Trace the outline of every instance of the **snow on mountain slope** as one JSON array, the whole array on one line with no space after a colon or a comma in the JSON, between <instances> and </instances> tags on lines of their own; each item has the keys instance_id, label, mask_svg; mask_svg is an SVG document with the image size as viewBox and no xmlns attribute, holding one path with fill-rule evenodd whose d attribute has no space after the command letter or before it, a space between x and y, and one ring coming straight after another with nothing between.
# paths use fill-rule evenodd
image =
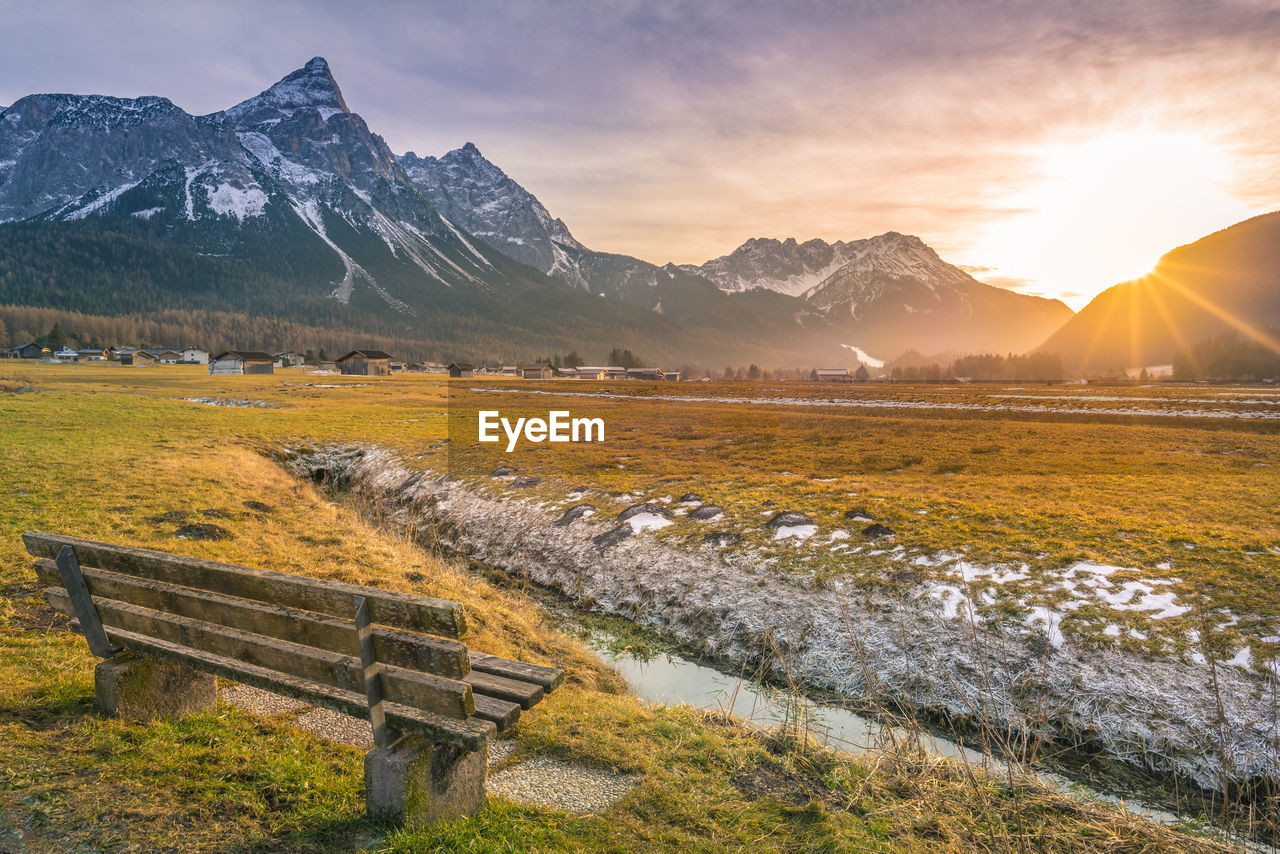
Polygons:
<instances>
[{"instance_id":1,"label":"snow on mountain slope","mask_svg":"<svg viewBox=\"0 0 1280 854\"><path fill-rule=\"evenodd\" d=\"M316 57L266 90L225 111L202 117L190 116L165 98L122 99L102 96L32 95L0 112L0 221L39 219L54 221L121 215L167 227L195 249L222 253L246 242L251 232L277 235L277 251L333 251L346 273L331 284L333 298L348 303L361 285L394 312L411 315L412 294L377 280L374 269L414 268L439 285L476 284L496 271L490 260L442 216L402 170L386 143L349 109L324 59ZM366 236L374 236L389 257L355 259L371 252ZM312 236L311 248L298 243L301 228Z\"/></svg>"},{"instance_id":2,"label":"snow on mountain slope","mask_svg":"<svg viewBox=\"0 0 1280 854\"><path fill-rule=\"evenodd\" d=\"M504 254L574 286L587 289L588 285L565 251L587 251L572 235L562 221L553 217L537 198L482 155L474 143L468 142L462 148L451 151L440 157L420 157L411 151L401 156L398 161L410 179L423 190L444 216Z\"/></svg>"}]
</instances>

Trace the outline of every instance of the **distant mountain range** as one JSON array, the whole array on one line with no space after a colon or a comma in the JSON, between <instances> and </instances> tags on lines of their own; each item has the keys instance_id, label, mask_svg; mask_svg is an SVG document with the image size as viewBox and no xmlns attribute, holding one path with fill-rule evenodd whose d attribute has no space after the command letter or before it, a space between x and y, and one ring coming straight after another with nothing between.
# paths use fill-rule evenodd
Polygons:
<instances>
[{"instance_id":1,"label":"distant mountain range","mask_svg":"<svg viewBox=\"0 0 1280 854\"><path fill-rule=\"evenodd\" d=\"M1280 211L1255 217L1168 252L1148 275L1116 285L1102 292L1037 349L1061 354L1067 367L1084 371L1171 364L1178 350L1189 351L1194 344L1232 328L1250 340L1269 342L1271 350L1280 346L1275 330L1280 329Z\"/></svg>"},{"instance_id":2,"label":"distant mountain range","mask_svg":"<svg viewBox=\"0 0 1280 854\"><path fill-rule=\"evenodd\" d=\"M516 358L577 349L599 354L621 345L652 359L720 367L727 362L795 366L850 363L848 344L887 359L907 350L1022 351L1037 345L1071 317L1062 303L987 286L942 260L918 238L894 233L848 242L749 240L729 255L698 265L663 265L588 249L530 193L469 144L440 157L398 156L347 105L326 61L318 57L253 98L219 113L194 117L161 97L31 95L0 111L0 303L72 308L92 313L141 312L172 308L244 312L409 336L460 358Z\"/></svg>"}]
</instances>

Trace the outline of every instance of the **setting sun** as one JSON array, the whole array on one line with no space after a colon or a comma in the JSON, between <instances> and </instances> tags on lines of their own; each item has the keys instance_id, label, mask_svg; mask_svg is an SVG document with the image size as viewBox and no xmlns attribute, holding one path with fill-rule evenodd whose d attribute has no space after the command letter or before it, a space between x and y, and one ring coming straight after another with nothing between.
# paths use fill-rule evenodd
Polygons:
<instances>
[{"instance_id":1,"label":"setting sun","mask_svg":"<svg viewBox=\"0 0 1280 854\"><path fill-rule=\"evenodd\" d=\"M1032 281L1031 289L1079 308L1104 287L1146 274L1164 252L1258 212L1232 196L1229 187L1235 174L1229 150L1205 137L1187 132L1121 128L1085 139L1047 144L1032 151L1039 180L1010 199L1009 207L1018 212L992 225L972 254L997 267L991 276Z\"/></svg>"}]
</instances>

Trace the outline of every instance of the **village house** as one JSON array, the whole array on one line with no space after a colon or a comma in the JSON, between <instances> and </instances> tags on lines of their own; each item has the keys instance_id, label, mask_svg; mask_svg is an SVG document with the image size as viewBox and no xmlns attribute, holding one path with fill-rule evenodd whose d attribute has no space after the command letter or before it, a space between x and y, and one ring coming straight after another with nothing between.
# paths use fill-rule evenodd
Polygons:
<instances>
[{"instance_id":1,"label":"village house","mask_svg":"<svg viewBox=\"0 0 1280 854\"><path fill-rule=\"evenodd\" d=\"M658 381L664 378L661 370L654 368L632 368L627 370L627 378L637 380Z\"/></svg>"},{"instance_id":2,"label":"village house","mask_svg":"<svg viewBox=\"0 0 1280 854\"><path fill-rule=\"evenodd\" d=\"M49 349L33 342L29 342L12 349L17 354L16 358L29 359L41 359L49 354Z\"/></svg>"},{"instance_id":3,"label":"village house","mask_svg":"<svg viewBox=\"0 0 1280 854\"><path fill-rule=\"evenodd\" d=\"M182 361L182 352L168 348L143 348L142 352L144 352L153 357L155 363L164 364L177 364Z\"/></svg>"},{"instance_id":4,"label":"village house","mask_svg":"<svg viewBox=\"0 0 1280 854\"><path fill-rule=\"evenodd\" d=\"M74 361L77 356L77 351L65 345L52 353L52 357L57 359Z\"/></svg>"},{"instance_id":5,"label":"village house","mask_svg":"<svg viewBox=\"0 0 1280 854\"><path fill-rule=\"evenodd\" d=\"M335 361L343 375L372 376L384 376L390 373L391 355L382 351L374 350L353 350Z\"/></svg>"},{"instance_id":6,"label":"village house","mask_svg":"<svg viewBox=\"0 0 1280 854\"><path fill-rule=\"evenodd\" d=\"M844 368L838 369L819 369L815 372L819 382L832 382L849 383L853 382L853 376L849 370Z\"/></svg>"},{"instance_id":7,"label":"village house","mask_svg":"<svg viewBox=\"0 0 1280 854\"><path fill-rule=\"evenodd\" d=\"M448 367L450 378L473 378L475 369L474 366L468 363L451 363Z\"/></svg>"},{"instance_id":8,"label":"village house","mask_svg":"<svg viewBox=\"0 0 1280 854\"><path fill-rule=\"evenodd\" d=\"M576 377L582 379L588 379L601 380L605 379L609 368L601 366L579 366L576 370Z\"/></svg>"},{"instance_id":9,"label":"village house","mask_svg":"<svg viewBox=\"0 0 1280 854\"><path fill-rule=\"evenodd\" d=\"M105 349L80 349L76 351L77 361L107 361L109 358L109 352Z\"/></svg>"},{"instance_id":10,"label":"village house","mask_svg":"<svg viewBox=\"0 0 1280 854\"><path fill-rule=\"evenodd\" d=\"M498 373L502 376L515 377L519 376L519 368L514 365L505 365L500 367Z\"/></svg>"},{"instance_id":11,"label":"village house","mask_svg":"<svg viewBox=\"0 0 1280 854\"><path fill-rule=\"evenodd\" d=\"M305 364L305 355L290 351L287 351L273 354L273 366L276 368L283 368L299 366Z\"/></svg>"},{"instance_id":12,"label":"village house","mask_svg":"<svg viewBox=\"0 0 1280 854\"><path fill-rule=\"evenodd\" d=\"M663 380L671 382L677 382L682 378L682 371L667 371L659 371Z\"/></svg>"},{"instance_id":13,"label":"village house","mask_svg":"<svg viewBox=\"0 0 1280 854\"><path fill-rule=\"evenodd\" d=\"M520 367L520 376L524 379L551 379L554 375L554 369L552 365L548 364L536 364Z\"/></svg>"},{"instance_id":14,"label":"village house","mask_svg":"<svg viewBox=\"0 0 1280 854\"><path fill-rule=\"evenodd\" d=\"M137 348L120 345L112 345L108 349L109 359L116 361L121 361L125 355L129 355L136 352Z\"/></svg>"},{"instance_id":15,"label":"village house","mask_svg":"<svg viewBox=\"0 0 1280 854\"><path fill-rule=\"evenodd\" d=\"M207 365L209 362L209 352L201 348L193 346L186 346L181 352L181 362L187 364L198 364Z\"/></svg>"},{"instance_id":16,"label":"village house","mask_svg":"<svg viewBox=\"0 0 1280 854\"><path fill-rule=\"evenodd\" d=\"M271 354L258 351L225 351L212 359L209 364L209 374L273 374L273 359Z\"/></svg>"},{"instance_id":17,"label":"village house","mask_svg":"<svg viewBox=\"0 0 1280 854\"><path fill-rule=\"evenodd\" d=\"M119 357L119 361L121 365L132 366L151 366L156 364L155 356L143 349L130 352L121 353Z\"/></svg>"}]
</instances>

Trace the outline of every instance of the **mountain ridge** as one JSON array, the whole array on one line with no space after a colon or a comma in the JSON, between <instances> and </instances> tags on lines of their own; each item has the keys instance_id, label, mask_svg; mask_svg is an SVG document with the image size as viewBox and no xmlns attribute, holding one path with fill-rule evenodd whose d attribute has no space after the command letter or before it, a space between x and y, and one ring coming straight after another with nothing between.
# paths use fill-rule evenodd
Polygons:
<instances>
[{"instance_id":1,"label":"mountain ridge","mask_svg":"<svg viewBox=\"0 0 1280 854\"><path fill-rule=\"evenodd\" d=\"M43 222L51 229L85 218L106 221L111 228L144 232L205 256L235 257L272 274L306 306L329 299L360 315L422 334L487 335L490 326L515 340L563 340L567 351L587 329L616 329L617 343L717 365L730 358L813 364L838 361L844 344L890 353L922 346L941 335L956 349L1022 349L1010 329L1039 329L1039 316L1009 323L1009 307L967 297L958 287L985 287L939 259L920 239L892 233L860 241L794 244L847 261L797 295L782 287L725 288L712 268L653 264L634 257L589 250L537 199L469 143L438 158L396 154L349 106L326 60L316 56L263 91L222 111L194 117L159 95L126 100L109 96L29 95L0 112L0 222ZM920 306L872 306L899 298L906 289ZM1034 299L1005 291L1008 303L1034 307ZM890 237L897 241L895 253L877 243ZM36 294L29 279L20 292Z\"/></svg>"}]
</instances>

